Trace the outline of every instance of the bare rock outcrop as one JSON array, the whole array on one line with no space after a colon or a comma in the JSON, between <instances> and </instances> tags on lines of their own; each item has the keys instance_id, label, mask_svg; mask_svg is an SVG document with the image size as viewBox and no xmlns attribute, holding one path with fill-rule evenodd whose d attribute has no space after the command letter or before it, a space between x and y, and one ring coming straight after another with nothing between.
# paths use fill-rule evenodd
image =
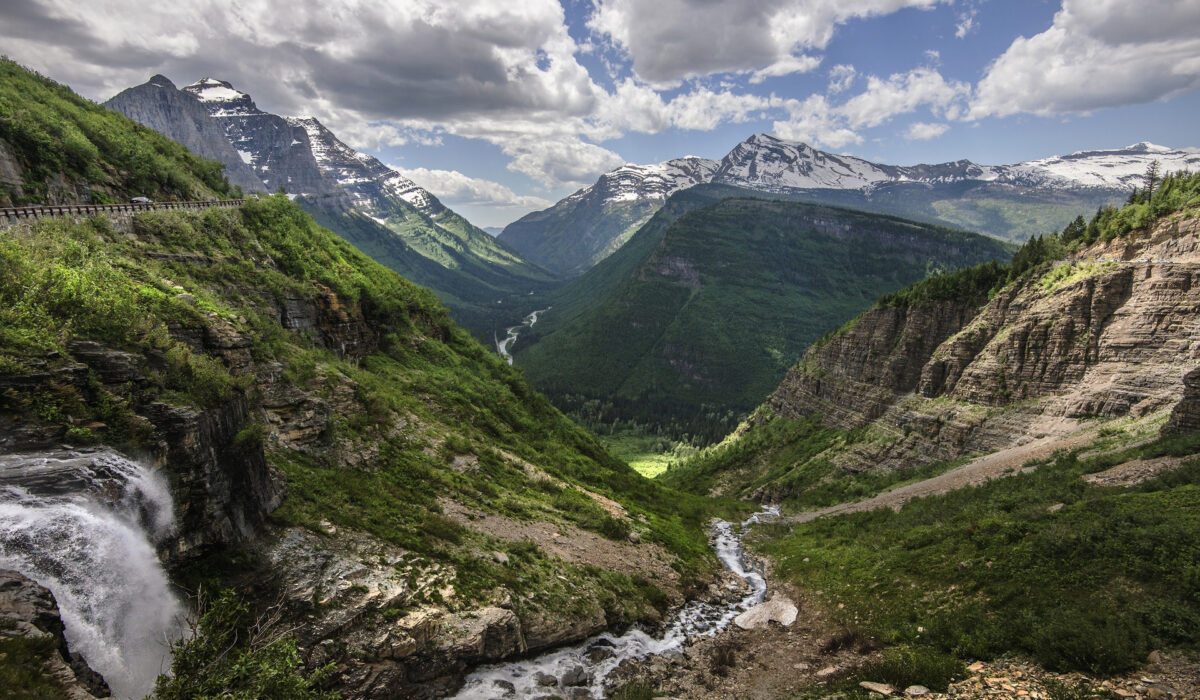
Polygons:
<instances>
[{"instance_id":1,"label":"bare rock outcrop","mask_svg":"<svg viewBox=\"0 0 1200 700\"><path fill-rule=\"evenodd\" d=\"M0 638L21 638L44 643L45 653L40 672L52 682L58 684L65 696L71 700L88 700L98 697L108 697L110 692L103 678L89 667L80 655L71 651L64 635L64 626L56 600L49 590L16 571L0 569Z\"/></svg>"},{"instance_id":2,"label":"bare rock outcrop","mask_svg":"<svg viewBox=\"0 0 1200 700\"><path fill-rule=\"evenodd\" d=\"M1200 355L1200 216L1163 220L1149 230L1091 248L1037 276L1005 288L984 304L951 300L905 308L877 307L828 341L812 348L767 401L774 414L791 418L820 413L826 425L846 430L869 425L874 437L844 451L835 462L849 470L892 468L1006 448L1024 441L1072 431L1081 419L1145 415L1172 410L1165 431L1200 429L1197 367ZM759 497L779 497L768 488Z\"/></svg>"}]
</instances>

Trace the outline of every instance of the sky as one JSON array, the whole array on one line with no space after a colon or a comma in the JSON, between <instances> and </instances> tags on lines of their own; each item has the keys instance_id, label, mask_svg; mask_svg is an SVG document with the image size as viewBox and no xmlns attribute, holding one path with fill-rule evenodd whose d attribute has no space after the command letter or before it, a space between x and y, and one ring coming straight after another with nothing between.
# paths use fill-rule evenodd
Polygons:
<instances>
[{"instance_id":1,"label":"sky","mask_svg":"<svg viewBox=\"0 0 1200 700\"><path fill-rule=\"evenodd\" d=\"M164 3L127 0L0 0L0 52L100 102L160 72L182 86L208 76L226 80L253 97L260 109L288 116L315 116L344 141L396 168L480 226L500 226L552 203L624 163L653 163L689 154L718 159L751 134L766 133L879 162L903 165L969 159L982 164L1000 164L1147 141L1174 147L1200 146L1200 0L291 0L286 5L268 0L174 0Z\"/></svg>"}]
</instances>

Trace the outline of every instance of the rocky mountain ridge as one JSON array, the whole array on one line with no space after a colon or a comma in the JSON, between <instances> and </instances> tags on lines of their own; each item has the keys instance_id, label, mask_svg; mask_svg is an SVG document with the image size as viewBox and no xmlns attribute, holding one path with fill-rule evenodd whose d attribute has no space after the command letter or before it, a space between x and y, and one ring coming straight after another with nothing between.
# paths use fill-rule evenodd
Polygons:
<instances>
[{"instance_id":1,"label":"rocky mountain ridge","mask_svg":"<svg viewBox=\"0 0 1200 700\"><path fill-rule=\"evenodd\" d=\"M724 184L766 193L800 196L830 203L965 228L1016 241L1060 227L1076 215L1106 202L1117 202L1141 182L1149 163L1158 161L1163 172L1200 169L1200 150L1172 149L1144 142L1113 150L1084 151L1009 165L989 166L962 160L948 163L893 166L818 150L804 143L758 133L737 145L719 161L692 157L651 165L626 165L601 176L594 185L577 191L545 211L535 212L509 225L500 237L521 253L562 273L578 273L621 245L672 193L702 183ZM1006 207L1028 208L1039 226L1050 211L1044 230L1029 227L1017 215L1005 212ZM560 259L570 261L570 267L555 266Z\"/></svg>"},{"instance_id":2,"label":"rocky mountain ridge","mask_svg":"<svg viewBox=\"0 0 1200 700\"><path fill-rule=\"evenodd\" d=\"M1127 237L1092 246L1024 281L1007 285L990 300L940 299L918 304L879 305L804 355L744 430L752 431L775 416L791 420L818 414L826 428L863 432L864 438L826 455L834 465L849 472L886 471L1017 447L1032 439L1072 435L1090 420L1148 419L1180 432L1195 426L1195 369L1200 360L1200 326L1195 312L1200 303L1200 219L1194 210ZM757 489L757 497L773 501L788 496L787 488L777 483Z\"/></svg>"},{"instance_id":3,"label":"rocky mountain ridge","mask_svg":"<svg viewBox=\"0 0 1200 700\"><path fill-rule=\"evenodd\" d=\"M490 334L493 324L489 319L498 298L527 293L547 283L551 277L441 203L436 196L375 158L349 147L316 119L279 116L259 109L250 95L219 79L205 78L179 89L160 75L143 85L128 89L105 104L172 138L193 139L193 131L205 135L200 144L242 182L248 172L257 186L243 184L243 188L273 192L282 189L323 224L408 278L434 289L464 323L481 336Z\"/></svg>"}]
</instances>

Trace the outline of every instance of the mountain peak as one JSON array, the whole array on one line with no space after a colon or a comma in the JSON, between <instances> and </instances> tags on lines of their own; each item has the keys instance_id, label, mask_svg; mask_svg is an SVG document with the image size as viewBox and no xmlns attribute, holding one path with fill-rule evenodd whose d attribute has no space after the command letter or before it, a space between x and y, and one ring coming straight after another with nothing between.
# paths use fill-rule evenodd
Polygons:
<instances>
[{"instance_id":1,"label":"mountain peak","mask_svg":"<svg viewBox=\"0 0 1200 700\"><path fill-rule=\"evenodd\" d=\"M176 87L170 79L161 74L156 74L147 81L147 84L157 87L164 88L176 89Z\"/></svg>"},{"instance_id":2,"label":"mountain peak","mask_svg":"<svg viewBox=\"0 0 1200 700\"><path fill-rule=\"evenodd\" d=\"M228 82L209 77L206 77L182 89L194 95L203 102L230 102L249 98L248 94L237 90Z\"/></svg>"},{"instance_id":3,"label":"mountain peak","mask_svg":"<svg viewBox=\"0 0 1200 700\"><path fill-rule=\"evenodd\" d=\"M1147 153L1164 153L1171 152L1173 149L1155 144L1148 141L1143 141L1125 147L1120 150Z\"/></svg>"}]
</instances>

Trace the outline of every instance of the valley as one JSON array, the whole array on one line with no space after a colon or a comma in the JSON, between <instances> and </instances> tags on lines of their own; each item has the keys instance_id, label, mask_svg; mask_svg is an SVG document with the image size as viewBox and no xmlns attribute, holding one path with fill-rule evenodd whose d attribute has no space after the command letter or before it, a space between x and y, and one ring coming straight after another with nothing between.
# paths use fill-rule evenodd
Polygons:
<instances>
[{"instance_id":1,"label":"valley","mask_svg":"<svg viewBox=\"0 0 1200 700\"><path fill-rule=\"evenodd\" d=\"M530 4L500 12L490 4L298 7L270 20L249 4L222 14L146 7L137 42L114 23L111 40L83 42L99 20L82 5L68 21L35 0L0 25L19 61L0 57L0 695L32 698L626 700L708 699L1181 700L1200 694L1200 150L1177 145L1182 86L1133 112L1082 98L1103 92L1101 78L1058 92L1072 109L1029 107L994 78L1046 43L1035 34L967 76L962 52L986 51L976 32L999 32L995 7L969 3L776 11L751 6L754 42L727 5ZM1052 25L1069 34L1098 16L1133 33L1134 18L1063 1ZM37 54L71 85L27 67L31 47L58 34L87 47ZM1189 27L1190 8L1159 9L1163 25ZM913 51L925 58L907 73L879 71ZM1075 42L1099 64L1101 35ZM706 37L700 53L679 51L690 35ZM837 44L854 36L853 67Z\"/></svg>"}]
</instances>

